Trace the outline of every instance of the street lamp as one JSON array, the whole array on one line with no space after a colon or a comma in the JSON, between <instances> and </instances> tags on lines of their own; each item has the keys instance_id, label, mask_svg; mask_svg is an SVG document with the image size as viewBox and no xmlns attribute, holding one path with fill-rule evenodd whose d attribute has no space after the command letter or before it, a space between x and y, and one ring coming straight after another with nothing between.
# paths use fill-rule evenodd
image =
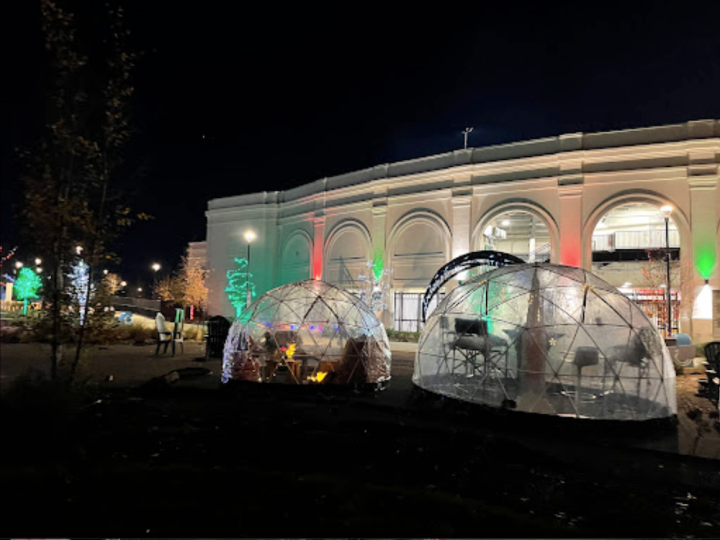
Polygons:
<instances>
[{"instance_id":1,"label":"street lamp","mask_svg":"<svg viewBox=\"0 0 720 540\"><path fill-rule=\"evenodd\" d=\"M15 266L18 270L19 269L23 267L23 263L19 261L16 261Z\"/></svg>"},{"instance_id":2,"label":"street lamp","mask_svg":"<svg viewBox=\"0 0 720 540\"><path fill-rule=\"evenodd\" d=\"M43 261L39 258L36 258L35 261L36 266L40 266L42 262Z\"/></svg>"},{"instance_id":3,"label":"street lamp","mask_svg":"<svg viewBox=\"0 0 720 540\"><path fill-rule=\"evenodd\" d=\"M161 265L158 263L153 263L151 266L152 269L156 272L160 270L161 269Z\"/></svg>"},{"instance_id":4,"label":"street lamp","mask_svg":"<svg viewBox=\"0 0 720 540\"><path fill-rule=\"evenodd\" d=\"M252 241L256 238L256 234L251 230L245 231L244 237L247 242L247 258L246 281L246 305L250 306L251 302L251 297L250 280L249 282L250 274L250 245Z\"/></svg>"},{"instance_id":5,"label":"street lamp","mask_svg":"<svg viewBox=\"0 0 720 540\"><path fill-rule=\"evenodd\" d=\"M120 287L125 287L127 286L127 282L125 281L121 281L120 285L122 286Z\"/></svg>"},{"instance_id":6,"label":"street lamp","mask_svg":"<svg viewBox=\"0 0 720 540\"><path fill-rule=\"evenodd\" d=\"M671 337L672 333L672 318L671 295L670 255L669 234L669 220L674 208L668 204L659 208L665 220L666 244L666 281L667 303L667 333L666 337Z\"/></svg>"}]
</instances>

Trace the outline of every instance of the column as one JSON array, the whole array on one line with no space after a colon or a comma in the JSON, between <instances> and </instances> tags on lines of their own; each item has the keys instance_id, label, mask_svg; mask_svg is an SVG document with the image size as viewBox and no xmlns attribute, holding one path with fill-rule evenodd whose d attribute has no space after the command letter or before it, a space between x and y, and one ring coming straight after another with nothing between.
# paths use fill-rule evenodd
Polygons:
<instances>
[{"instance_id":1,"label":"column","mask_svg":"<svg viewBox=\"0 0 720 540\"><path fill-rule=\"evenodd\" d=\"M472 192L470 188L453 189L452 204L452 247L451 260L470 252L471 221L471 212Z\"/></svg>"},{"instance_id":2,"label":"column","mask_svg":"<svg viewBox=\"0 0 720 540\"><path fill-rule=\"evenodd\" d=\"M323 211L316 211L315 216L313 219L314 227L313 254L313 270L312 274L314 279L319 280L323 278L324 240L325 216Z\"/></svg>"},{"instance_id":3,"label":"column","mask_svg":"<svg viewBox=\"0 0 720 540\"><path fill-rule=\"evenodd\" d=\"M693 258L693 272L686 272L686 278L693 280L689 287L684 283L682 287L685 294L692 295L693 300L692 321L692 337L694 342L713 341L713 316L717 317L717 313L713 314L712 290L720 289L720 274L717 262L718 240L716 226L718 219L716 205L720 192L718 185L718 166L714 161L714 150L701 143L700 148L691 150L689 154L688 181L690 192L692 248Z\"/></svg>"},{"instance_id":4,"label":"column","mask_svg":"<svg viewBox=\"0 0 720 540\"><path fill-rule=\"evenodd\" d=\"M374 270L380 272L385 269L386 261L386 234L387 212L387 197L378 197L373 200L372 215L372 261L375 265ZM388 309L380 314L381 323L387 328L392 327L393 321L393 308L394 292L391 288L387 300Z\"/></svg>"},{"instance_id":5,"label":"column","mask_svg":"<svg viewBox=\"0 0 720 540\"><path fill-rule=\"evenodd\" d=\"M560 200L560 264L577 267L582 267L582 232L583 228L582 217L582 204L583 182L582 176L574 176L558 178L558 189Z\"/></svg>"}]
</instances>

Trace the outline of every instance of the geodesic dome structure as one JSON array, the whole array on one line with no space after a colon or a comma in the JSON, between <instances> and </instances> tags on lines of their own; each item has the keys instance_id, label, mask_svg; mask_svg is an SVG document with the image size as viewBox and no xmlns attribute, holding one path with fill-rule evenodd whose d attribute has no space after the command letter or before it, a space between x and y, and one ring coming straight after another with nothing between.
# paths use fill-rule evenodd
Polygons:
<instances>
[{"instance_id":1,"label":"geodesic dome structure","mask_svg":"<svg viewBox=\"0 0 720 540\"><path fill-rule=\"evenodd\" d=\"M613 420L640 420L668 417L676 415L675 373L671 358L660 335L640 308L611 285L583 269L557 265L536 263L507 266L487 272L452 290L429 317L418 346L413 382L421 388L450 397L496 407L543 414Z\"/></svg>"},{"instance_id":2,"label":"geodesic dome structure","mask_svg":"<svg viewBox=\"0 0 720 540\"><path fill-rule=\"evenodd\" d=\"M381 383L389 380L391 356L388 340L384 327L366 304L349 292L320 280L305 280L276 288L263 295L247 308L231 326L225 346L223 364L223 382L234 380L296 384L350 384Z\"/></svg>"}]
</instances>

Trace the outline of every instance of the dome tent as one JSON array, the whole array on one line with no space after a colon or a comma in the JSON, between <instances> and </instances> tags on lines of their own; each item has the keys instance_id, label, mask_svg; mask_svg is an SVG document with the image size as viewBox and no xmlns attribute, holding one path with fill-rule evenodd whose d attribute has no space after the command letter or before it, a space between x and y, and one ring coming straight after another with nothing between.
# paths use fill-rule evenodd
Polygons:
<instances>
[{"instance_id":1,"label":"dome tent","mask_svg":"<svg viewBox=\"0 0 720 540\"><path fill-rule=\"evenodd\" d=\"M225 345L222 381L239 380L262 382L282 382L292 384L350 384L383 383L390 379L390 347L384 327L366 304L347 291L319 280L305 280L276 288L266 293L249 306L232 325Z\"/></svg>"},{"instance_id":2,"label":"dome tent","mask_svg":"<svg viewBox=\"0 0 720 540\"><path fill-rule=\"evenodd\" d=\"M413 381L420 388L454 398L496 407L545 414L611 420L640 420L669 417L676 414L675 373L669 353L660 336L642 310L611 285L590 273L578 268L550 264L534 263L509 266L489 271L455 288L431 314L423 331L417 351Z\"/></svg>"}]
</instances>

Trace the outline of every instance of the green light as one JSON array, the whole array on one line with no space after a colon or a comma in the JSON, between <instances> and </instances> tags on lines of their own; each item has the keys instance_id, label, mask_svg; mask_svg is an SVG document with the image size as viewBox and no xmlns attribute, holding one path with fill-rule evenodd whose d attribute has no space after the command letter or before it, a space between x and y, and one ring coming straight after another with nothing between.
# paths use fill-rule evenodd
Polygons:
<instances>
[{"instance_id":1,"label":"green light","mask_svg":"<svg viewBox=\"0 0 720 540\"><path fill-rule=\"evenodd\" d=\"M240 267L239 269L227 271L228 285L225 290L228 294L228 298L230 302L236 310L236 317L240 317L241 314L246 307L248 290L249 290L252 299L255 295L255 287L251 281L252 274L247 272L248 262L246 259L236 258L234 260Z\"/></svg>"},{"instance_id":2,"label":"green light","mask_svg":"<svg viewBox=\"0 0 720 540\"><path fill-rule=\"evenodd\" d=\"M373 260L373 264L372 271L376 282L381 280L383 274L384 258L382 253L377 253Z\"/></svg>"},{"instance_id":3,"label":"green light","mask_svg":"<svg viewBox=\"0 0 720 540\"><path fill-rule=\"evenodd\" d=\"M42 280L31 268L23 267L20 271L14 286L14 292L18 299L24 301L23 310L23 315L27 315L27 304L29 299L38 298L38 291L42 285Z\"/></svg>"},{"instance_id":4,"label":"green light","mask_svg":"<svg viewBox=\"0 0 720 540\"><path fill-rule=\"evenodd\" d=\"M716 261L716 256L714 246L709 246L697 249L695 259L696 267L703 279L708 279L711 277Z\"/></svg>"}]
</instances>

